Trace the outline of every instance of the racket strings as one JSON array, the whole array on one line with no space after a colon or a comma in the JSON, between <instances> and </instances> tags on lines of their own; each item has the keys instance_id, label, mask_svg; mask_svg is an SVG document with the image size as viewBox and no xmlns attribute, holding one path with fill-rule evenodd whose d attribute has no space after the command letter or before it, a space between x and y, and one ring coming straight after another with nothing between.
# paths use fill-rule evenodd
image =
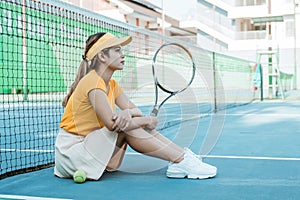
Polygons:
<instances>
[{"instance_id":1,"label":"racket strings","mask_svg":"<svg viewBox=\"0 0 300 200\"><path fill-rule=\"evenodd\" d=\"M158 83L162 88L160 89L167 90L164 92L177 92L185 89L190 83L194 76L194 67L193 61L187 51L180 47L176 45L167 45L160 49L156 54L153 64L154 74L155 78Z\"/></svg>"}]
</instances>

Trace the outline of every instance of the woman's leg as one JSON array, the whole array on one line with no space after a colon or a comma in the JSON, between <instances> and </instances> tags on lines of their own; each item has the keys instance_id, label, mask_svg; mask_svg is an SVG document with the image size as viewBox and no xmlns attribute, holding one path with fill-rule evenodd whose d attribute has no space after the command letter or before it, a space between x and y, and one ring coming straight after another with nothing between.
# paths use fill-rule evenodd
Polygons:
<instances>
[{"instance_id":1,"label":"woman's leg","mask_svg":"<svg viewBox=\"0 0 300 200\"><path fill-rule=\"evenodd\" d=\"M126 143L122 143L124 144L120 146L116 145L115 149L111 158L108 164L107 163L107 167L106 170L109 171L116 171L120 166L122 162L126 151L127 143L125 142Z\"/></svg>"},{"instance_id":2,"label":"woman's leg","mask_svg":"<svg viewBox=\"0 0 300 200\"><path fill-rule=\"evenodd\" d=\"M188 149L186 150L177 145L166 138L158 132L154 130L150 133L141 128L130 131L126 133L119 133L118 138L116 145L116 148L121 147L123 143L128 143L132 148L138 152L151 156L163 159L169 161L174 162L168 166L167 175L168 177L179 178L184 178L186 177L195 179L196 178L202 179L207 178L214 177L217 172L217 168L208 164L204 163L192 152Z\"/></svg>"},{"instance_id":3,"label":"woman's leg","mask_svg":"<svg viewBox=\"0 0 300 200\"><path fill-rule=\"evenodd\" d=\"M119 134L117 142L117 146L123 143L122 142L122 141L126 141L134 150L143 154L169 161L177 163L183 160L185 150L168 139L166 138L158 132L154 130L150 133L141 128L137 129L135 129L124 133L119 133Z\"/></svg>"}]
</instances>

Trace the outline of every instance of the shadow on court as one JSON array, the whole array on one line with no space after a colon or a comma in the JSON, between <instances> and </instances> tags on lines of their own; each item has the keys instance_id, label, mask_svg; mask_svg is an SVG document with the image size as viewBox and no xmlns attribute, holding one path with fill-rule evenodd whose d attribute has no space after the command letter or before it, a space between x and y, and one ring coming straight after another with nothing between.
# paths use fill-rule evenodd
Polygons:
<instances>
[{"instance_id":1,"label":"shadow on court","mask_svg":"<svg viewBox=\"0 0 300 200\"><path fill-rule=\"evenodd\" d=\"M83 184L76 184L70 179L61 179L54 177L52 168L6 178L0 181L0 194L29 196L51 198L80 199L172 199L238 200L263 200L300 199L300 101L265 101L263 102L256 102L243 106L226 110L225 122L219 140L211 152L204 160L218 167L218 174L214 179L200 180L176 179L166 178L165 174L167 162L142 156L131 151L127 154L119 172L105 173L100 181L90 181ZM210 116L200 119L198 131L190 145L192 151L199 152L205 134L210 124ZM164 131L171 131L179 127L174 126ZM13 199L22 199L22 197L15 198Z\"/></svg>"}]
</instances>

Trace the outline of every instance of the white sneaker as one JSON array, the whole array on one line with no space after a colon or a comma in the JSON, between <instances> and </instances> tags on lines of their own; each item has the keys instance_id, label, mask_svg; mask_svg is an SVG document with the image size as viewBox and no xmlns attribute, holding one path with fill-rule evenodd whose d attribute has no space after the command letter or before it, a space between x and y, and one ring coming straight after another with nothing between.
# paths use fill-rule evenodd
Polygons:
<instances>
[{"instance_id":1,"label":"white sneaker","mask_svg":"<svg viewBox=\"0 0 300 200\"><path fill-rule=\"evenodd\" d=\"M185 151L184 159L179 163L172 163L170 162L166 173L167 177L174 178L184 178L186 177L190 179L203 179L210 178L216 176L217 172L217 168L211 165L204 163L201 158L199 160L199 156L195 154L190 150L186 148Z\"/></svg>"}]
</instances>

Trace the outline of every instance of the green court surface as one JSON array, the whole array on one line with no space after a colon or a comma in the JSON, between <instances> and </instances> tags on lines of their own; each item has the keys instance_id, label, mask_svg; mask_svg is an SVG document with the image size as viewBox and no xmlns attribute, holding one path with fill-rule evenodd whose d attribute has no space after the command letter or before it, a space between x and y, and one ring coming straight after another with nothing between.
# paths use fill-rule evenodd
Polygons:
<instances>
[{"instance_id":1,"label":"green court surface","mask_svg":"<svg viewBox=\"0 0 300 200\"><path fill-rule=\"evenodd\" d=\"M218 174L215 178L204 180L174 179L166 178L165 174L167 162L152 158L143 156L132 151L128 151L124 161L119 171L104 174L99 181L89 181L82 184L76 184L70 179L59 179L53 175L53 167L29 173L17 175L0 180L0 199L53 199L57 198L66 199L172 199L239 200L288 200L300 199L300 105L299 101L285 101L278 100L272 101L254 102L244 106L227 109L225 116L225 120L220 137L213 149L203 160L218 167ZM191 149L197 153L200 149L203 138L210 125L210 116L200 119L198 131L190 145ZM163 130L170 133L176 126ZM188 128L191 124L186 126L186 133L190 134Z\"/></svg>"}]
</instances>

